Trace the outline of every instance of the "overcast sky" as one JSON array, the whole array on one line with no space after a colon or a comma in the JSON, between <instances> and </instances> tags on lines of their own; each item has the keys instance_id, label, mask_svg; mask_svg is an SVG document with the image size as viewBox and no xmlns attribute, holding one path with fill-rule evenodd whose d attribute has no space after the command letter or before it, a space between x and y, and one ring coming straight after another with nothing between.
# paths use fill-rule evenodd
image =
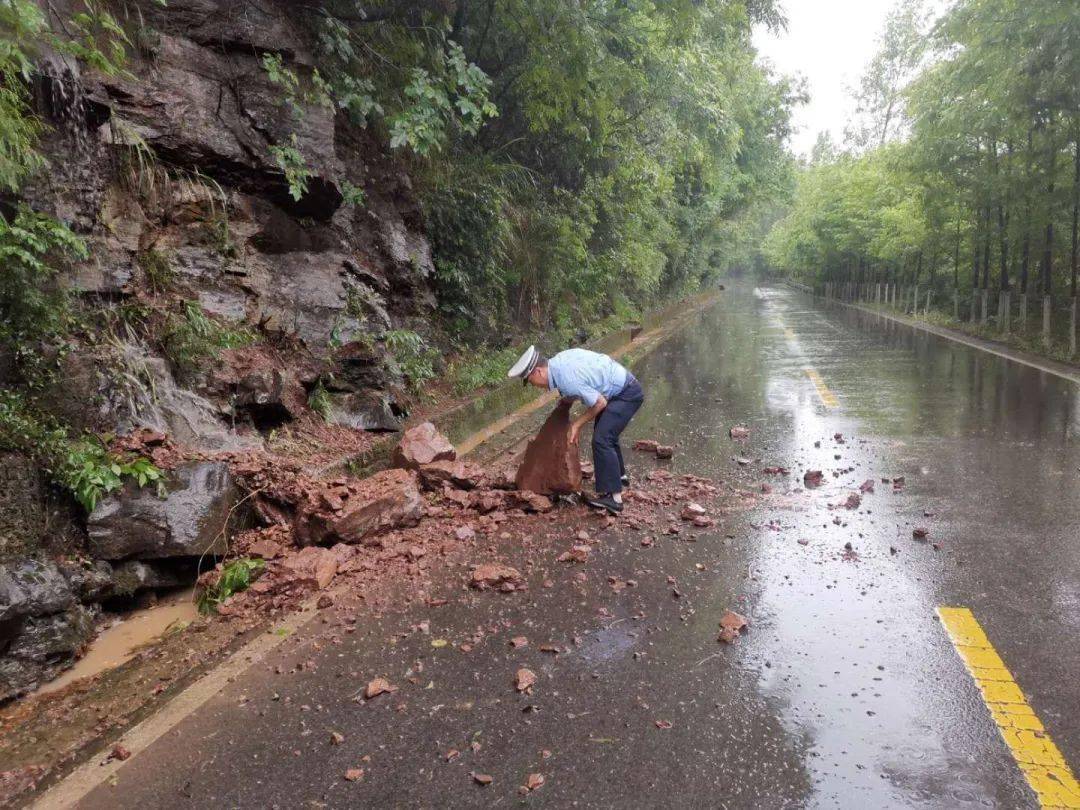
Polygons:
<instances>
[{"instance_id":1,"label":"overcast sky","mask_svg":"<svg viewBox=\"0 0 1080 810\"><path fill-rule=\"evenodd\" d=\"M854 107L848 89L857 85L862 72L876 50L876 42L888 12L896 0L781 0L789 23L787 31L776 36L764 30L755 31L754 42L761 56L771 62L778 72L789 75L799 74L806 78L811 101L795 110L794 121L797 130L792 139L792 148L798 154L808 154L821 131L829 130L837 142L842 142L844 127Z\"/></svg>"}]
</instances>

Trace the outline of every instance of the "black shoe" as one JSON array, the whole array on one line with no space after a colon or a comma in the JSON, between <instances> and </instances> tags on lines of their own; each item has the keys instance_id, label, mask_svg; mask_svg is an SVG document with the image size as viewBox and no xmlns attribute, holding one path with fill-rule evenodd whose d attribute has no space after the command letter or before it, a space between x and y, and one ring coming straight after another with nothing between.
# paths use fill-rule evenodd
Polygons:
<instances>
[{"instance_id":1,"label":"black shoe","mask_svg":"<svg viewBox=\"0 0 1080 810\"><path fill-rule=\"evenodd\" d=\"M625 489L629 488L631 481L629 476L624 474L620 479L622 486Z\"/></svg>"},{"instance_id":2,"label":"black shoe","mask_svg":"<svg viewBox=\"0 0 1080 810\"><path fill-rule=\"evenodd\" d=\"M611 494L602 494L604 495L587 496L583 496L584 502L589 506L595 509L603 509L607 511L612 515L617 515L623 510L623 504L616 502Z\"/></svg>"}]
</instances>

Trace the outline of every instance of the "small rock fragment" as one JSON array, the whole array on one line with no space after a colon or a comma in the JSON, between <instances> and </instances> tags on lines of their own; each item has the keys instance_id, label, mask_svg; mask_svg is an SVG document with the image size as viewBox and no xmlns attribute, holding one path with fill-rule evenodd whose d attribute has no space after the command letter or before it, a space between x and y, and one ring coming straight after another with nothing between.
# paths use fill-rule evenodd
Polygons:
<instances>
[{"instance_id":1,"label":"small rock fragment","mask_svg":"<svg viewBox=\"0 0 1080 810\"><path fill-rule=\"evenodd\" d=\"M488 588L497 588L513 590L521 586L522 582L522 575L514 568L498 564L482 564L475 567L472 574L470 585L474 588L481 590Z\"/></svg>"},{"instance_id":2,"label":"small rock fragment","mask_svg":"<svg viewBox=\"0 0 1080 810\"><path fill-rule=\"evenodd\" d=\"M582 545L575 545L568 551L560 555L556 559L561 562L570 562L585 563L588 559L591 547Z\"/></svg>"},{"instance_id":3,"label":"small rock fragment","mask_svg":"<svg viewBox=\"0 0 1080 810\"><path fill-rule=\"evenodd\" d=\"M693 520L694 517L706 515L706 509L698 503L690 501L686 504L681 511L680 516L683 520Z\"/></svg>"},{"instance_id":4,"label":"small rock fragment","mask_svg":"<svg viewBox=\"0 0 1080 810\"><path fill-rule=\"evenodd\" d=\"M728 609L722 616L720 622L721 631L718 640L731 645L741 633L746 630L748 623L745 617Z\"/></svg>"},{"instance_id":5,"label":"small rock fragment","mask_svg":"<svg viewBox=\"0 0 1080 810\"><path fill-rule=\"evenodd\" d=\"M397 691L397 687L392 685L387 679L379 677L372 680L368 683L365 689L364 695L366 699L371 699L381 694L390 693Z\"/></svg>"},{"instance_id":6,"label":"small rock fragment","mask_svg":"<svg viewBox=\"0 0 1080 810\"><path fill-rule=\"evenodd\" d=\"M531 691L536 682L537 677L532 670L526 668L522 668L517 671L515 678L515 687L517 691L531 694Z\"/></svg>"}]
</instances>

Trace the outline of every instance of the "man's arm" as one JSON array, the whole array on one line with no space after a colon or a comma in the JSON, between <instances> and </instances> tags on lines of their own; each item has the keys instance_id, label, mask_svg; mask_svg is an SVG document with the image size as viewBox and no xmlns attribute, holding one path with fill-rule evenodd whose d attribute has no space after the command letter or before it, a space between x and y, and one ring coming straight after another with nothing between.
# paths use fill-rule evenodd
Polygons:
<instances>
[{"instance_id":1,"label":"man's arm","mask_svg":"<svg viewBox=\"0 0 1080 810\"><path fill-rule=\"evenodd\" d=\"M572 422L569 433L569 438L571 443L576 443L578 440L579 433L584 424L594 419L606 408L607 402L606 398L602 394L598 394L594 404L581 414L577 419Z\"/></svg>"}]
</instances>

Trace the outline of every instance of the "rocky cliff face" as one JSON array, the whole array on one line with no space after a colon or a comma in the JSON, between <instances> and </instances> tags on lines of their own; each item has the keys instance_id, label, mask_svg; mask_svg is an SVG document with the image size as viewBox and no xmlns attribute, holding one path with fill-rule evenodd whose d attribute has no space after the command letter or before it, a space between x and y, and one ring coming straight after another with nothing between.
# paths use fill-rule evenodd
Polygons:
<instances>
[{"instance_id":1,"label":"rocky cliff face","mask_svg":"<svg viewBox=\"0 0 1080 810\"><path fill-rule=\"evenodd\" d=\"M74 272L69 282L83 297L116 305L146 301L163 292L189 300L224 325L246 328L277 349L269 365L291 365L295 384L310 387L319 373L337 379L335 355L345 347L349 377L356 377L358 355L368 363L365 388L379 392L376 422L385 427L384 410L397 379L376 337L393 324L422 319L433 307L431 254L408 177L374 136L327 107L294 99L291 106L261 64L264 54L275 54L306 83L312 72L308 33L293 25L286 1L172 0L165 9L148 0L140 4L146 23L130 61L131 77L111 78L83 72L68 60L44 60L38 103L50 126L46 147L52 165L28 194L37 207L54 212L89 239L94 258ZM208 403L172 391L177 368L163 368L147 346L126 345L111 365L132 368L169 394L140 409L119 394L116 375L89 375L85 362L77 358L70 371L99 401L101 427L147 424L197 443L204 432L215 446L226 439L212 423L225 416L232 425L236 413L221 407L222 379L208 386L201 379L181 381ZM306 192L296 201L271 148L282 145L295 147L310 169ZM342 397L336 409L345 421L356 398ZM363 190L363 202L345 202L344 188ZM366 350L351 349L348 344L360 339ZM371 411L371 397L356 407Z\"/></svg>"},{"instance_id":2,"label":"rocky cliff face","mask_svg":"<svg viewBox=\"0 0 1080 810\"><path fill-rule=\"evenodd\" d=\"M44 57L35 89L50 167L24 194L35 208L53 213L89 241L93 257L65 280L90 309L107 312L104 330L66 356L50 402L70 425L120 433L143 425L164 432L181 444L204 450L261 445L264 431L304 414L311 389L318 383L328 394L332 420L359 429L396 429L401 375L378 338L386 329L422 323L432 310L432 259L408 176L373 134L355 126L333 109L300 101L295 111L261 65L264 54L277 54L304 84L312 75L311 35L296 25L287 0L171 0L166 7L144 0L132 4L144 17L126 78L108 78L86 72L66 59ZM116 586L116 569L137 563L152 574L136 580L135 589L154 582L153 565L187 548L170 535L140 540L129 535L144 511L160 518L153 527L201 518L156 508L150 499L100 516L81 565L65 567L44 559L40 542L0 542L0 663L0 700L24 690L68 663L87 640L96 604ZM183 311L193 305L220 328L242 331L251 342L182 368L151 335L163 312ZM283 144L297 149L311 172L306 193L296 200L271 148ZM0 505L21 502L13 489ZM363 189L362 203L346 190Z\"/></svg>"}]
</instances>

